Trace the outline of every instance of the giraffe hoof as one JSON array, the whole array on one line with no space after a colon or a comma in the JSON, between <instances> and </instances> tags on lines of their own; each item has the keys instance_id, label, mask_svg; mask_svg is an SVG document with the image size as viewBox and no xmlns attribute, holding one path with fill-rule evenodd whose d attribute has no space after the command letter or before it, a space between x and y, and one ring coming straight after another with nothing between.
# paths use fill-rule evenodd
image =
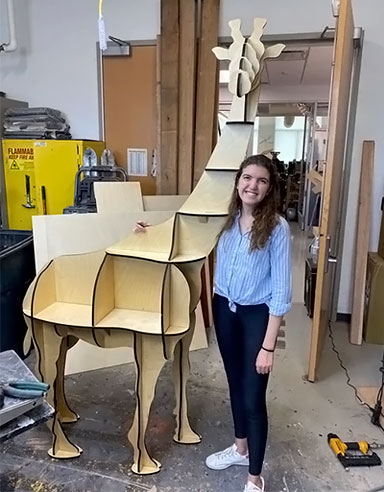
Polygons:
<instances>
[{"instance_id":1,"label":"giraffe hoof","mask_svg":"<svg viewBox=\"0 0 384 492\"><path fill-rule=\"evenodd\" d=\"M65 450L56 450L56 452L55 453L52 447L48 451L48 455L53 458L58 459L67 459L76 458L80 456L83 451L79 446L73 445L73 448Z\"/></svg>"},{"instance_id":2,"label":"giraffe hoof","mask_svg":"<svg viewBox=\"0 0 384 492\"><path fill-rule=\"evenodd\" d=\"M173 439L176 443L185 444L196 444L201 442L203 437L191 429L186 432L180 434L180 436L177 432L174 436Z\"/></svg>"},{"instance_id":3,"label":"giraffe hoof","mask_svg":"<svg viewBox=\"0 0 384 492\"><path fill-rule=\"evenodd\" d=\"M59 417L60 422L64 424L73 423L77 422L80 418L80 416L76 413L74 411L72 415L60 416Z\"/></svg>"},{"instance_id":4,"label":"giraffe hoof","mask_svg":"<svg viewBox=\"0 0 384 492\"><path fill-rule=\"evenodd\" d=\"M152 458L151 457L151 461L146 464L141 466L139 470L138 463L134 463L131 468L132 472L139 475L145 475L154 474L159 472L161 468L161 463L160 463L156 460Z\"/></svg>"}]
</instances>

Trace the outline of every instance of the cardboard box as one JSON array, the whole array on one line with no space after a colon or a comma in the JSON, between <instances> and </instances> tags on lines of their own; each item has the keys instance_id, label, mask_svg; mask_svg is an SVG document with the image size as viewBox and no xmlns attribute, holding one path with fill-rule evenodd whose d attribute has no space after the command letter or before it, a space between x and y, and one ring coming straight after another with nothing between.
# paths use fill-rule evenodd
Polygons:
<instances>
[{"instance_id":1,"label":"cardboard box","mask_svg":"<svg viewBox=\"0 0 384 492\"><path fill-rule=\"evenodd\" d=\"M368 253L367 271L365 295L364 325L363 330L363 335L364 339L367 343L384 344L384 259L380 257L377 253Z\"/></svg>"},{"instance_id":2,"label":"cardboard box","mask_svg":"<svg viewBox=\"0 0 384 492\"><path fill-rule=\"evenodd\" d=\"M384 198L383 196L382 205L381 207L382 211L381 226L379 239L378 252L379 256L382 258L384 258Z\"/></svg>"}]
</instances>

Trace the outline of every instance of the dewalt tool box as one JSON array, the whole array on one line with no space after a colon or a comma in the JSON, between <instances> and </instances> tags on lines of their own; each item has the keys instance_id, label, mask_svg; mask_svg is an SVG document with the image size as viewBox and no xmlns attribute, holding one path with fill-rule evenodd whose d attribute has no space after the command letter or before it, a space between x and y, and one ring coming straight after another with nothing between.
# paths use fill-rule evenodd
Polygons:
<instances>
[{"instance_id":1,"label":"dewalt tool box","mask_svg":"<svg viewBox=\"0 0 384 492\"><path fill-rule=\"evenodd\" d=\"M39 140L3 139L3 160L8 223L9 229L19 229L28 230L32 229L32 216L46 214L61 214L64 208L73 204L74 196L75 175L82 163L83 155L86 148L91 147L95 150L99 158L105 147L105 142L80 140Z\"/></svg>"}]
</instances>

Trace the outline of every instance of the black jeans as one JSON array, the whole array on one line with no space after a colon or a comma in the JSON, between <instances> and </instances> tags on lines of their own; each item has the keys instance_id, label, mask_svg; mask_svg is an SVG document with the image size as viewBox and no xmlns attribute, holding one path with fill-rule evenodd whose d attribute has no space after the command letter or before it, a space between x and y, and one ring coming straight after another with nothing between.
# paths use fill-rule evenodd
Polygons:
<instances>
[{"instance_id":1,"label":"black jeans","mask_svg":"<svg viewBox=\"0 0 384 492\"><path fill-rule=\"evenodd\" d=\"M262 468L266 445L268 429L268 421L266 403L266 392L269 375L257 374L255 366L256 358L264 339L269 318L269 310L266 304L246 306L237 305L237 310L234 314L229 308L227 298L215 294L213 300L213 314L218 344L224 364L229 386L230 397L236 438L247 438L250 464L249 473L255 475L260 475Z\"/></svg>"}]
</instances>

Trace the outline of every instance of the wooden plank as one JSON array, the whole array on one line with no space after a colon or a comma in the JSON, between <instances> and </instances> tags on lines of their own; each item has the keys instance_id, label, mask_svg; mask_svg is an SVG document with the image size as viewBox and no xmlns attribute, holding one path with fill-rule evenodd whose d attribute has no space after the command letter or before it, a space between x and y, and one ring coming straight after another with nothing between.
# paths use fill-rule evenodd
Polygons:
<instances>
[{"instance_id":1,"label":"wooden plank","mask_svg":"<svg viewBox=\"0 0 384 492\"><path fill-rule=\"evenodd\" d=\"M177 194L177 173L178 151L178 103L179 93L178 89L179 69L179 2L175 0L161 0L161 42L160 46L161 66L161 87L160 120L161 130L160 165L158 170L157 187L158 194Z\"/></svg>"},{"instance_id":2,"label":"wooden plank","mask_svg":"<svg viewBox=\"0 0 384 492\"><path fill-rule=\"evenodd\" d=\"M374 155L375 145L374 141L364 141L363 143L359 199L355 261L355 267L353 297L350 333L350 343L361 345L362 342L363 324L365 297L365 287L366 281L367 259L369 245L372 189L373 181Z\"/></svg>"},{"instance_id":3,"label":"wooden plank","mask_svg":"<svg viewBox=\"0 0 384 492\"><path fill-rule=\"evenodd\" d=\"M180 59L179 72L179 122L178 145L178 194L188 194L192 191L193 169L194 135L195 116L196 70L196 51L197 39L196 32L197 4L196 0L179 1L180 8Z\"/></svg>"},{"instance_id":4,"label":"wooden plank","mask_svg":"<svg viewBox=\"0 0 384 492\"><path fill-rule=\"evenodd\" d=\"M154 170L156 178L156 193L160 192L160 186L161 178L159 177L161 166L161 37L159 34L157 37L156 52L156 113L157 117L156 136L156 165Z\"/></svg>"},{"instance_id":5,"label":"wooden plank","mask_svg":"<svg viewBox=\"0 0 384 492\"><path fill-rule=\"evenodd\" d=\"M316 194L320 193L322 189L323 183L323 176L318 172L314 169L311 169L307 175L308 180L315 186L311 190Z\"/></svg>"},{"instance_id":6,"label":"wooden plank","mask_svg":"<svg viewBox=\"0 0 384 492\"><path fill-rule=\"evenodd\" d=\"M194 156L194 185L196 185L210 157L213 147L213 142L212 138L214 126L217 124L216 105L216 100L218 93L216 81L217 79L217 61L211 50L218 44L218 34L219 10L220 0L204 0L201 4L201 24L199 48L197 83L196 107L195 147Z\"/></svg>"},{"instance_id":7,"label":"wooden plank","mask_svg":"<svg viewBox=\"0 0 384 492\"><path fill-rule=\"evenodd\" d=\"M126 211L133 212L139 212L144 210L140 182L94 182L94 191L98 213L117 213Z\"/></svg>"}]
</instances>

